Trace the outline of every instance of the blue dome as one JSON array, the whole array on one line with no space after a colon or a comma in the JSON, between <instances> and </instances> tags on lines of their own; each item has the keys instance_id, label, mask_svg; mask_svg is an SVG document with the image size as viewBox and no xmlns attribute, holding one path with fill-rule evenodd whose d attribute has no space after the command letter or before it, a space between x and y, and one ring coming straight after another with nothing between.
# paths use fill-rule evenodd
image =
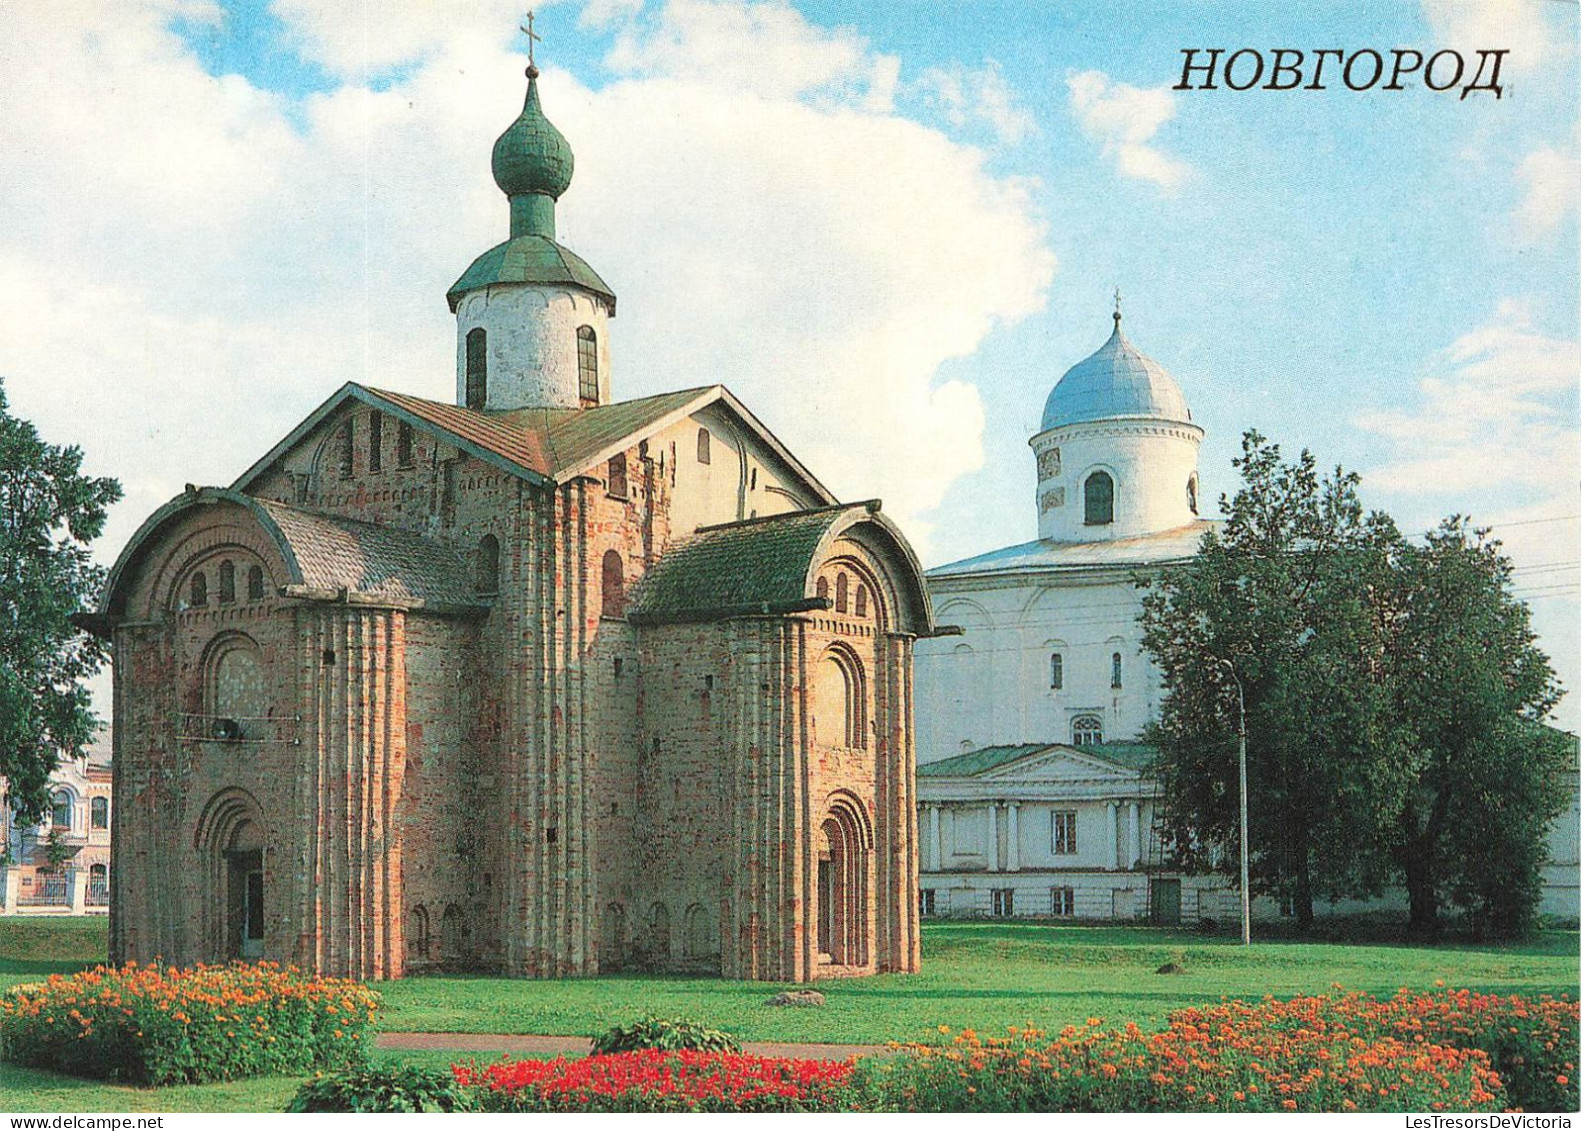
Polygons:
<instances>
[{"instance_id":1,"label":"blue dome","mask_svg":"<svg viewBox=\"0 0 1581 1131\"><path fill-rule=\"evenodd\" d=\"M1114 331L1106 343L1096 352L1067 371L1053 389L1046 402L1040 430L1111 418L1150 418L1190 423L1190 412L1177 382L1163 367L1137 351L1121 331L1117 314Z\"/></svg>"}]
</instances>

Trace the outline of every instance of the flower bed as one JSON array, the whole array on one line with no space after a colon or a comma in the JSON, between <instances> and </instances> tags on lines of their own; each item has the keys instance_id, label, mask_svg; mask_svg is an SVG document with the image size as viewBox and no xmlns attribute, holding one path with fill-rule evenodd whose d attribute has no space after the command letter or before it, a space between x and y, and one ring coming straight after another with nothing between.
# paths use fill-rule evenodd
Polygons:
<instances>
[{"instance_id":1,"label":"flower bed","mask_svg":"<svg viewBox=\"0 0 1581 1131\"><path fill-rule=\"evenodd\" d=\"M475 1089L481 1110L515 1112L816 1112L852 1110L856 1105L853 1064L698 1051L649 1049L568 1060L536 1061L503 1061L480 1068L467 1064L453 1067L458 1084Z\"/></svg>"},{"instance_id":2,"label":"flower bed","mask_svg":"<svg viewBox=\"0 0 1581 1131\"><path fill-rule=\"evenodd\" d=\"M902 1058L865 1068L869 1093L878 1107L919 1111L1499 1111L1526 1102L1546 1110L1573 1110L1577 1008L1574 1002L1549 999L1536 1003L1463 993L1402 995L1383 1003L1361 994L1252 1003L1236 1002L1179 1011L1161 1033L1145 1034L1135 1025L1107 1032L1096 1017L1084 1028L1069 1027L1053 1039L1036 1029L1012 1030L1009 1037L982 1039L969 1029L944 1046L908 1045Z\"/></svg>"},{"instance_id":3,"label":"flower bed","mask_svg":"<svg viewBox=\"0 0 1581 1131\"><path fill-rule=\"evenodd\" d=\"M1572 1112L1581 1109L1581 1089L1577 1083L1581 1013L1576 1002L1566 997L1543 996L1534 1000L1515 996L1504 997L1464 990L1421 995L1402 990L1391 1000L1379 1003L1361 995L1350 995L1336 1002L1336 1008L1349 1015L1358 1032L1365 1036L1382 1032L1417 1044L1434 1043L1481 1049L1487 1053L1507 1088L1509 1106L1526 1111Z\"/></svg>"},{"instance_id":4,"label":"flower bed","mask_svg":"<svg viewBox=\"0 0 1581 1131\"><path fill-rule=\"evenodd\" d=\"M52 976L47 982L15 987L0 1000L0 1058L19 1064L73 1074L150 1085L196 1083L347 1067L362 1061L378 1007L378 995L357 982L306 977L294 968L265 963L183 969L159 966L100 967L71 977Z\"/></svg>"}]
</instances>

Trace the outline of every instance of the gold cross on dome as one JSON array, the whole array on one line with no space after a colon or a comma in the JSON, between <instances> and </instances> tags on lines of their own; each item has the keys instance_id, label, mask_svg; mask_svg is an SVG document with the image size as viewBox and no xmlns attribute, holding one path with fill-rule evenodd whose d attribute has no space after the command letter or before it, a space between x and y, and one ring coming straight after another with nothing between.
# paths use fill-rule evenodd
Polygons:
<instances>
[{"instance_id":1,"label":"gold cross on dome","mask_svg":"<svg viewBox=\"0 0 1581 1131\"><path fill-rule=\"evenodd\" d=\"M534 43L540 41L542 37L533 30L535 17L534 12L530 9L526 16L527 23L519 28L527 37L529 52L529 66L535 66L534 53Z\"/></svg>"},{"instance_id":2,"label":"gold cross on dome","mask_svg":"<svg viewBox=\"0 0 1581 1131\"><path fill-rule=\"evenodd\" d=\"M1122 297L1120 289L1117 286L1114 293L1115 304L1113 318L1117 325L1121 319L1121 307Z\"/></svg>"}]
</instances>

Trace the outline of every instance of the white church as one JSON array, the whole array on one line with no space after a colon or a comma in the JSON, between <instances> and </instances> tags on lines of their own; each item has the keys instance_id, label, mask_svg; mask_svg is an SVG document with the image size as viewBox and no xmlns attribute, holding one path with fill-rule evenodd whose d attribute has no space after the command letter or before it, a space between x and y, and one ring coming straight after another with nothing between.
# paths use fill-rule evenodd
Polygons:
<instances>
[{"instance_id":1,"label":"white church","mask_svg":"<svg viewBox=\"0 0 1581 1131\"><path fill-rule=\"evenodd\" d=\"M1166 925L1235 920L1239 913L1238 891L1228 877L1171 870L1155 827L1158 786L1145 773L1152 752L1137 740L1160 706L1160 678L1141 645L1141 595L1135 579L1189 560L1212 521L1199 517L1198 449L1203 437L1176 379L1128 342L1117 307L1110 339L1056 382L1030 444L1036 457L1038 539L932 569L926 576L938 624L960 626L961 635L918 640L916 648L920 898L923 916L1066 917L1085 920L1149 920ZM1577 810L1575 802L1551 831L1552 854L1542 911L1573 917L1578 913ZM1277 903L1258 899L1253 914L1278 915Z\"/></svg>"}]
</instances>

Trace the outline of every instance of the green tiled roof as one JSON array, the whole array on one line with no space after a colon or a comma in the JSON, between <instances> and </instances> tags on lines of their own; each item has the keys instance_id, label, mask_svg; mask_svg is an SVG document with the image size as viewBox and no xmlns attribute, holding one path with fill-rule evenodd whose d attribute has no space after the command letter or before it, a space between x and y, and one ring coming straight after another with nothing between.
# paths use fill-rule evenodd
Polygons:
<instances>
[{"instance_id":1,"label":"green tiled roof","mask_svg":"<svg viewBox=\"0 0 1581 1131\"><path fill-rule=\"evenodd\" d=\"M634 593L629 616L635 621L678 621L733 613L790 611L790 607L807 600L806 587L814 555L826 533L843 517L863 504L833 506L700 529L696 535L674 546L650 569Z\"/></svg>"},{"instance_id":2,"label":"green tiled roof","mask_svg":"<svg viewBox=\"0 0 1581 1131\"><path fill-rule=\"evenodd\" d=\"M998 767L1028 755L1049 749L1049 744L1029 744L986 747L938 761L920 764L917 769L917 775L927 777L958 777L973 776Z\"/></svg>"},{"instance_id":3,"label":"green tiled roof","mask_svg":"<svg viewBox=\"0 0 1581 1131\"><path fill-rule=\"evenodd\" d=\"M545 235L529 234L518 236L496 246L478 257L446 294L450 309L454 312L463 296L470 291L498 283L561 284L578 286L604 297L614 312L615 296L611 289L583 259Z\"/></svg>"},{"instance_id":4,"label":"green tiled roof","mask_svg":"<svg viewBox=\"0 0 1581 1131\"><path fill-rule=\"evenodd\" d=\"M999 768L1024 757L1068 745L1059 743L1028 744L991 746L941 760L918 765L917 773L921 777L971 777ZM1156 753L1155 748L1142 743L1116 742L1069 748L1084 755L1094 756L1129 770L1146 772Z\"/></svg>"}]
</instances>

